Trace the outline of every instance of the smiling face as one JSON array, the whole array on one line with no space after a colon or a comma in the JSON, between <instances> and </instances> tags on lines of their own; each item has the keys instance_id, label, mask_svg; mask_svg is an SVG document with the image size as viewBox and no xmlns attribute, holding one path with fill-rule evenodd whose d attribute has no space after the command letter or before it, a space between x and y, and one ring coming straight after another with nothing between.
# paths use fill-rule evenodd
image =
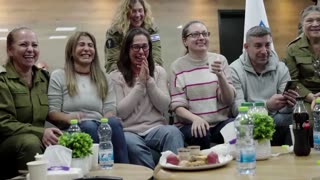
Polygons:
<instances>
[{"instance_id":1,"label":"smiling face","mask_svg":"<svg viewBox=\"0 0 320 180\"><path fill-rule=\"evenodd\" d=\"M255 36L249 37L248 41L244 44L244 47L246 50L250 59L251 63L254 67L264 67L268 62L271 51L271 47L272 39L270 35L264 35L266 36L258 37L253 37Z\"/></svg>"},{"instance_id":2,"label":"smiling face","mask_svg":"<svg viewBox=\"0 0 320 180\"><path fill-rule=\"evenodd\" d=\"M91 65L92 61L94 60L95 54L94 44L90 37L86 36L80 36L80 37L77 43L74 54L74 62L79 65L83 66L84 65Z\"/></svg>"},{"instance_id":3,"label":"smiling face","mask_svg":"<svg viewBox=\"0 0 320 180\"><path fill-rule=\"evenodd\" d=\"M206 26L200 23L194 23L189 26L187 36L183 38L183 42L185 46L189 51L189 52L194 53L203 52L207 52L209 44L209 35L205 36L202 34L207 34L208 31L207 30ZM200 32L200 36L199 34Z\"/></svg>"},{"instance_id":4,"label":"smiling face","mask_svg":"<svg viewBox=\"0 0 320 180\"><path fill-rule=\"evenodd\" d=\"M149 55L149 47L148 40L146 36L142 34L138 35L136 35L133 39L133 41L130 47L129 56L130 57L131 67L134 68L140 67L142 62L144 59L148 59Z\"/></svg>"},{"instance_id":5,"label":"smiling face","mask_svg":"<svg viewBox=\"0 0 320 180\"><path fill-rule=\"evenodd\" d=\"M9 46L7 51L10 58L13 62L15 66L17 66L22 69L31 69L31 68L35 63L38 59L39 55L38 41L36 36L35 33L28 29L23 29L16 32L15 32L13 36L14 40L10 47Z\"/></svg>"},{"instance_id":6,"label":"smiling face","mask_svg":"<svg viewBox=\"0 0 320 180\"><path fill-rule=\"evenodd\" d=\"M320 38L320 12L316 11L311 11L308 15L307 14L303 20L303 30L305 34L309 39L312 38Z\"/></svg>"},{"instance_id":7,"label":"smiling face","mask_svg":"<svg viewBox=\"0 0 320 180\"><path fill-rule=\"evenodd\" d=\"M133 27L141 27L144 21L145 14L144 13L144 8L140 2L138 1L137 0L135 4L133 4L133 5L128 13L128 18L130 21L130 26Z\"/></svg>"}]
</instances>

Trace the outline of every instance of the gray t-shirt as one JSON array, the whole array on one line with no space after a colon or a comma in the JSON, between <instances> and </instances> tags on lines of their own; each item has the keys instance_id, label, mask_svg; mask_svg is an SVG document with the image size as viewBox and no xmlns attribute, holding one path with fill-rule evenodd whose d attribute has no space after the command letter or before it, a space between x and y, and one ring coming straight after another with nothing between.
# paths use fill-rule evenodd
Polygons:
<instances>
[{"instance_id":1,"label":"gray t-shirt","mask_svg":"<svg viewBox=\"0 0 320 180\"><path fill-rule=\"evenodd\" d=\"M77 95L71 97L68 92L66 84L66 78L65 73L63 69L59 69L54 71L51 75L48 91L49 112L56 112L73 113L82 112L86 114L84 118L80 121L87 120L100 120L104 114L111 111L115 113L115 108L116 102L115 95L113 90L113 86L110 79L106 75L108 83L108 93L107 97L103 103L102 99L98 95L95 85L91 81L90 76L84 75L76 74L77 86Z\"/></svg>"}]
</instances>

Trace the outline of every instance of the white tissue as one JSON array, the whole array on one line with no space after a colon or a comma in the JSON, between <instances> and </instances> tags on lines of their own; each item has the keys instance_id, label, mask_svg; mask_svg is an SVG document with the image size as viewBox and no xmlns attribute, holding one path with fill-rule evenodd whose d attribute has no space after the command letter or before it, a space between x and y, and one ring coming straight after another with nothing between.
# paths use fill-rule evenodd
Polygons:
<instances>
[{"instance_id":1,"label":"white tissue","mask_svg":"<svg viewBox=\"0 0 320 180\"><path fill-rule=\"evenodd\" d=\"M47 147L44 153L44 159L48 161L48 167L61 167L59 166L69 167L71 166L72 156L72 150L60 145L52 145L48 147Z\"/></svg>"}]
</instances>

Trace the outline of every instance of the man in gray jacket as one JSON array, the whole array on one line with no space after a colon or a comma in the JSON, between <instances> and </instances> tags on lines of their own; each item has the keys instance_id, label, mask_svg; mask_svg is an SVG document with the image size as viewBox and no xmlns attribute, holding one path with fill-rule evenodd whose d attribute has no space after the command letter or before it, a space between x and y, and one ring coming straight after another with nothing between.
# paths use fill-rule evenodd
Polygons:
<instances>
[{"instance_id":1,"label":"man in gray jacket","mask_svg":"<svg viewBox=\"0 0 320 180\"><path fill-rule=\"evenodd\" d=\"M244 43L244 48L245 50L241 56L230 65L233 84L236 90L236 99L233 105L232 110L233 117L238 115L238 108L242 102L252 102L261 101L265 102L267 110L269 111L269 115L273 116L276 126L276 131L271 142L272 145L292 144L289 128L288 126L292 123L292 116L293 108L296 102L295 98L298 96L298 93L292 90L284 91L287 81L291 80L288 69L284 63L279 60L275 52L271 51L271 45L272 41L271 32L267 28L256 26L248 30L246 37L246 43Z\"/></svg>"}]
</instances>

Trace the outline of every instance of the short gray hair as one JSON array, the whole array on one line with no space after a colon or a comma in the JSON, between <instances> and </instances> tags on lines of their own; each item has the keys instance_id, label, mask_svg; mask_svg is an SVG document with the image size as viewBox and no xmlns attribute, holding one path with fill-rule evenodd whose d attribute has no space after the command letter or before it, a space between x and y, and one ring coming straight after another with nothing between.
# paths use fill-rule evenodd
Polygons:
<instances>
[{"instance_id":1,"label":"short gray hair","mask_svg":"<svg viewBox=\"0 0 320 180\"><path fill-rule=\"evenodd\" d=\"M251 28L247 31L246 36L246 42L248 41L250 37L262 37L268 35L272 36L271 32L270 32L269 28L268 28L261 26L255 26Z\"/></svg>"},{"instance_id":2,"label":"short gray hair","mask_svg":"<svg viewBox=\"0 0 320 180\"><path fill-rule=\"evenodd\" d=\"M320 12L320 7L315 5L312 5L307 7L301 12L300 19L301 24L304 20L304 18L312 12Z\"/></svg>"}]
</instances>

